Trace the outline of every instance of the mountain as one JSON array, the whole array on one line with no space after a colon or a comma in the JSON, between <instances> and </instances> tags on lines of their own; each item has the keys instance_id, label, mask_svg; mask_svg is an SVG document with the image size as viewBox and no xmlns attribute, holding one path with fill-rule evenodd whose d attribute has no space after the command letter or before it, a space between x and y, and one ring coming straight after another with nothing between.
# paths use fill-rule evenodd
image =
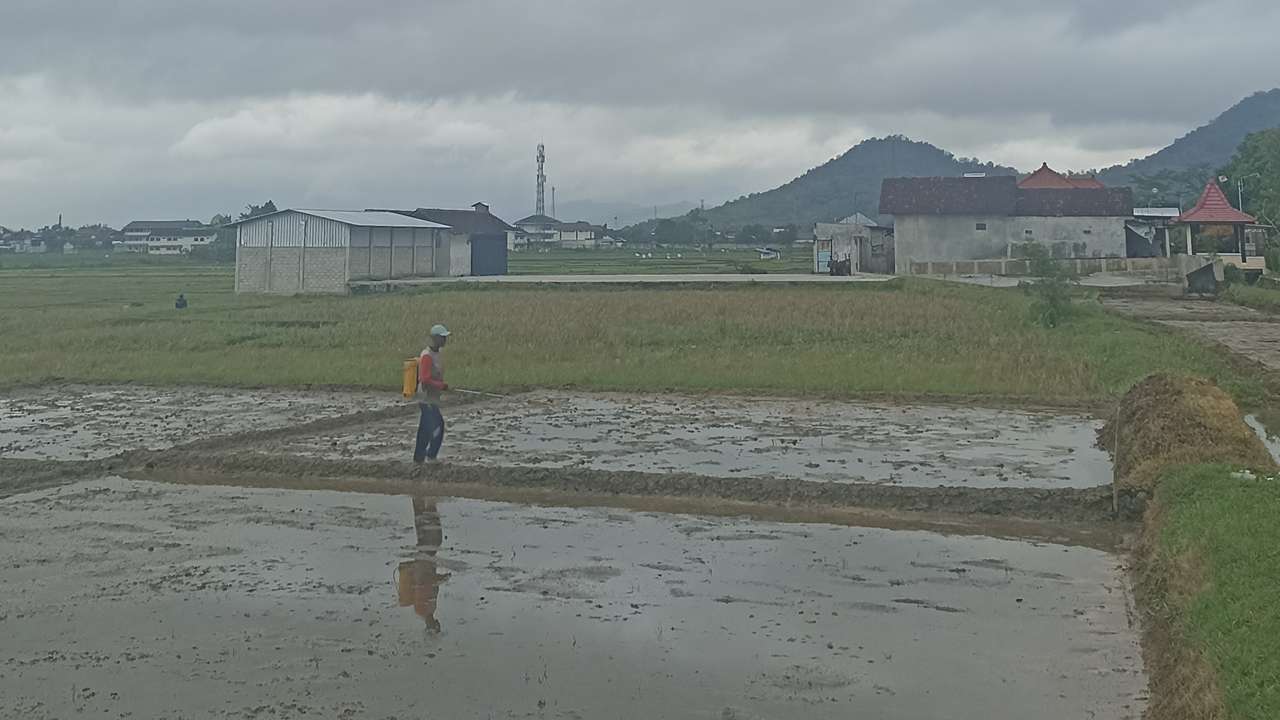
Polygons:
<instances>
[{"instance_id":1,"label":"mountain","mask_svg":"<svg viewBox=\"0 0 1280 720\"><path fill-rule=\"evenodd\" d=\"M1110 186L1117 186L1133 183L1137 176L1155 176L1167 171L1180 172L1203 168L1201 175L1206 175L1227 164L1247 134L1280 126L1280 88L1250 95L1208 123L1193 130L1154 154L1103 170L1097 175L1103 183ZM1207 177L1200 177L1201 186Z\"/></svg>"},{"instance_id":2,"label":"mountain","mask_svg":"<svg viewBox=\"0 0 1280 720\"><path fill-rule=\"evenodd\" d=\"M682 215L698 206L692 202L681 202L653 205L643 205L626 202L608 202L589 200L559 202L556 211L556 218L566 221L585 220L593 224L615 227L623 227L655 217L655 208L658 217L670 217Z\"/></svg>"},{"instance_id":3,"label":"mountain","mask_svg":"<svg viewBox=\"0 0 1280 720\"><path fill-rule=\"evenodd\" d=\"M1015 169L955 156L928 143L915 141L902 136L891 136L863 141L843 154L775 189L745 196L705 211L704 215L714 227L732 229L754 224L769 225L804 225L819 221L831 221L860 212L873 217L877 216L881 183L885 177L906 176L953 176L968 172L983 172L1001 175L1016 174Z\"/></svg>"},{"instance_id":4,"label":"mountain","mask_svg":"<svg viewBox=\"0 0 1280 720\"><path fill-rule=\"evenodd\" d=\"M748 225L777 226L791 224L802 226L818 221L830 221L860 212L876 217L881 183L885 177L928 176L957 176L969 171L998 175L1018 174L1014 168L959 157L927 143L898 136L868 139L841 155L772 190L748 195L702 212L699 217L686 216L699 224L706 220L712 230L739 229ZM1099 179L1108 186L1138 185L1144 201L1157 204L1182 204L1193 201L1208 177L1227 164L1247 134L1280 126L1280 88L1248 96L1206 125L1196 129L1154 154L1098 172ZM649 221L640 224L646 233L655 223Z\"/></svg>"}]
</instances>

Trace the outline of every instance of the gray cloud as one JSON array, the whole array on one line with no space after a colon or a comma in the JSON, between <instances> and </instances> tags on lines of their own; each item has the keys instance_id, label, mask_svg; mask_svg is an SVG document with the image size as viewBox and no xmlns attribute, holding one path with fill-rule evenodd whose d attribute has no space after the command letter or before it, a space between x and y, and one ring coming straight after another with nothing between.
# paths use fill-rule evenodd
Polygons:
<instances>
[{"instance_id":1,"label":"gray cloud","mask_svg":"<svg viewBox=\"0 0 1280 720\"><path fill-rule=\"evenodd\" d=\"M1253 91L1278 85L1270 48L1280 9L1272 0L991 1L968 4L949 0L766 2L707 0L695 3L565 0L552 4L465 0L436 1L232 0L222 2L10 0L0 12L0 224L34 224L63 207L85 218L119 222L135 215L209 214L268 196L283 202L345 205L427 202L461 204L483 196L513 214L528 210L532 144L545 139L551 147L551 176L565 197L656 202L704 198L711 202L776 185L871 134L903 132L960 153L1028 167L1044 161L1077 168L1111 164L1159 147Z\"/></svg>"}]
</instances>

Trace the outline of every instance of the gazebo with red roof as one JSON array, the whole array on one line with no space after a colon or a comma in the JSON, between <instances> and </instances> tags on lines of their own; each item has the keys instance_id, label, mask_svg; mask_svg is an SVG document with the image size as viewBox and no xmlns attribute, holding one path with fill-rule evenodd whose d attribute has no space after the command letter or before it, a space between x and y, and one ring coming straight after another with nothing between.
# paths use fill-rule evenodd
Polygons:
<instances>
[{"instance_id":1,"label":"gazebo with red roof","mask_svg":"<svg viewBox=\"0 0 1280 720\"><path fill-rule=\"evenodd\" d=\"M1209 180L1195 206L1179 215L1175 222L1186 227L1187 254L1193 254L1193 236L1200 236L1204 239L1215 238L1219 241L1229 233L1233 238L1236 251L1240 253L1242 263L1247 261L1245 239L1245 227L1256 223L1256 218L1233 207L1215 180ZM1219 244L1214 251L1223 250Z\"/></svg>"}]
</instances>

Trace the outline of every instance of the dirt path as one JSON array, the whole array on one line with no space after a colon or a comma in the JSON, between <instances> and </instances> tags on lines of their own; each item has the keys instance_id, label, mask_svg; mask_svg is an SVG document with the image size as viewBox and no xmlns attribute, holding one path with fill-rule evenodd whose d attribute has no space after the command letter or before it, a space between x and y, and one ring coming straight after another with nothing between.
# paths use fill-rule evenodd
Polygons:
<instances>
[{"instance_id":1,"label":"dirt path","mask_svg":"<svg viewBox=\"0 0 1280 720\"><path fill-rule=\"evenodd\" d=\"M1213 301L1178 298L1151 298L1111 297L1102 299L1104 306L1113 311L1133 317L1152 321L1196 334L1273 370L1280 370L1280 318L1245 307Z\"/></svg>"}]
</instances>

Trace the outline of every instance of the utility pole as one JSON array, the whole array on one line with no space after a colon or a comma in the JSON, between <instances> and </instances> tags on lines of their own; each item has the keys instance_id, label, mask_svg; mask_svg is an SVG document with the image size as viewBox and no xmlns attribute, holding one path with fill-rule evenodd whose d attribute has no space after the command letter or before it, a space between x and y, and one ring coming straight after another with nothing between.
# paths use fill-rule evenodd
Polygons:
<instances>
[{"instance_id":1,"label":"utility pole","mask_svg":"<svg viewBox=\"0 0 1280 720\"><path fill-rule=\"evenodd\" d=\"M1240 212L1244 212L1243 199L1243 191L1244 181L1253 177L1260 177L1260 173L1256 172L1236 179L1238 195L1238 209Z\"/></svg>"}]
</instances>

